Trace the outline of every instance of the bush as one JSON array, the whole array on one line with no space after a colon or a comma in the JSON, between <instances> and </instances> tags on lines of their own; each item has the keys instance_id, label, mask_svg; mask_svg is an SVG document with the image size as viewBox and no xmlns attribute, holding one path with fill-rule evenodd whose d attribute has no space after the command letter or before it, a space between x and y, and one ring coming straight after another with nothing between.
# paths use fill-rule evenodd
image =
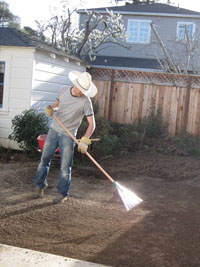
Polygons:
<instances>
[{"instance_id":1,"label":"bush","mask_svg":"<svg viewBox=\"0 0 200 267\"><path fill-rule=\"evenodd\" d=\"M137 133L135 133L134 128L132 125L128 124L121 124L109 121L102 117L97 115L96 117L95 115L96 124L96 128L94 134L93 132L92 138L98 138L101 140L97 142L93 142L92 146L93 152L93 154L96 154L97 156L110 155L114 154L120 151L126 151L128 148L130 144L132 144L137 137ZM86 119L84 119L79 129L77 137L79 138L84 135L86 129L88 124Z\"/></svg>"},{"instance_id":2,"label":"bush","mask_svg":"<svg viewBox=\"0 0 200 267\"><path fill-rule=\"evenodd\" d=\"M200 136L194 136L190 134L186 131L183 131L180 137L181 138L177 138L179 147L190 155L198 156L199 158L200 154Z\"/></svg>"},{"instance_id":3,"label":"bush","mask_svg":"<svg viewBox=\"0 0 200 267\"><path fill-rule=\"evenodd\" d=\"M140 119L136 127L137 132L144 137L152 138L157 137L162 137L166 134L166 130L168 126L168 124L163 121L161 114L160 108L159 107L157 111L155 111L155 104L153 101L150 108L150 113L148 117L145 116L144 118Z\"/></svg>"},{"instance_id":4,"label":"bush","mask_svg":"<svg viewBox=\"0 0 200 267\"><path fill-rule=\"evenodd\" d=\"M12 126L13 132L9 135L9 139L14 140L17 142L19 146L22 150L27 151L35 152L37 149L38 145L37 138L40 134L44 134L47 133L48 129L48 119L44 113L40 113L36 110L32 109L28 110L24 110L21 114L15 116L13 120L12 121Z\"/></svg>"}]
</instances>

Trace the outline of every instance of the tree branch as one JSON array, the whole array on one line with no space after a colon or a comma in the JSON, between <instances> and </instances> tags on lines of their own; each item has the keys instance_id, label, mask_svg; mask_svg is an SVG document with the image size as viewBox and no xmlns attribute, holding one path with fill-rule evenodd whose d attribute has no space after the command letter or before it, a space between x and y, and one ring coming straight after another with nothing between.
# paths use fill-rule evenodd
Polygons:
<instances>
[{"instance_id":1,"label":"tree branch","mask_svg":"<svg viewBox=\"0 0 200 267\"><path fill-rule=\"evenodd\" d=\"M176 67L173 62L172 58L168 55L166 48L164 44L159 36L159 35L154 25L152 24L154 23L150 23L150 25L160 45L162 49L167 61L171 68L172 68L173 72L178 73L178 71Z\"/></svg>"}]
</instances>

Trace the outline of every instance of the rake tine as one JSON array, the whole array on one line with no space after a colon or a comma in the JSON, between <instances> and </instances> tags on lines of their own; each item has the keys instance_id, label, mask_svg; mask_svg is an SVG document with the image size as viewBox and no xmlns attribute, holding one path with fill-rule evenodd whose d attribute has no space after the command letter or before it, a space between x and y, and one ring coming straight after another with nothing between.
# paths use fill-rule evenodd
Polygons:
<instances>
[{"instance_id":1,"label":"rake tine","mask_svg":"<svg viewBox=\"0 0 200 267\"><path fill-rule=\"evenodd\" d=\"M140 198L133 192L126 188L122 186L117 182L115 182L115 185L117 189L123 203L127 210L128 211L130 210L142 202L143 200Z\"/></svg>"}]
</instances>

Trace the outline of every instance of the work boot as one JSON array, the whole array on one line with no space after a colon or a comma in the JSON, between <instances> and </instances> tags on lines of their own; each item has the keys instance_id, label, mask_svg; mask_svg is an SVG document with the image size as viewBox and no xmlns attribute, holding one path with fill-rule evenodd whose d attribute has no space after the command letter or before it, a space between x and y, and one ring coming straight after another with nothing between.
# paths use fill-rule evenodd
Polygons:
<instances>
[{"instance_id":1,"label":"work boot","mask_svg":"<svg viewBox=\"0 0 200 267\"><path fill-rule=\"evenodd\" d=\"M49 186L47 185L46 184L43 188L37 187L36 199L37 198L43 198L45 189Z\"/></svg>"},{"instance_id":2,"label":"work boot","mask_svg":"<svg viewBox=\"0 0 200 267\"><path fill-rule=\"evenodd\" d=\"M68 198L66 195L58 194L57 195L53 200L54 205L55 204L64 203Z\"/></svg>"}]
</instances>

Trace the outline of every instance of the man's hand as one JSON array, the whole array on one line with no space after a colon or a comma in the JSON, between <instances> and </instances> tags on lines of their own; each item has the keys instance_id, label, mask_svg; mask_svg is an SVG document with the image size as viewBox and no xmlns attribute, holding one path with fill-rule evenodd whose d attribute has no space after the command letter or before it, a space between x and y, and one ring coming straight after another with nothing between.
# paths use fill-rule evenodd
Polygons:
<instances>
[{"instance_id":1,"label":"man's hand","mask_svg":"<svg viewBox=\"0 0 200 267\"><path fill-rule=\"evenodd\" d=\"M89 145L91 144L91 141L88 137L84 136L83 136L80 141L78 145L78 151L84 154L85 153L87 152L88 146Z\"/></svg>"},{"instance_id":2,"label":"man's hand","mask_svg":"<svg viewBox=\"0 0 200 267\"><path fill-rule=\"evenodd\" d=\"M53 111L54 113L52 106L48 105L50 106L48 106L45 108L45 112L50 116L53 116Z\"/></svg>"}]
</instances>

